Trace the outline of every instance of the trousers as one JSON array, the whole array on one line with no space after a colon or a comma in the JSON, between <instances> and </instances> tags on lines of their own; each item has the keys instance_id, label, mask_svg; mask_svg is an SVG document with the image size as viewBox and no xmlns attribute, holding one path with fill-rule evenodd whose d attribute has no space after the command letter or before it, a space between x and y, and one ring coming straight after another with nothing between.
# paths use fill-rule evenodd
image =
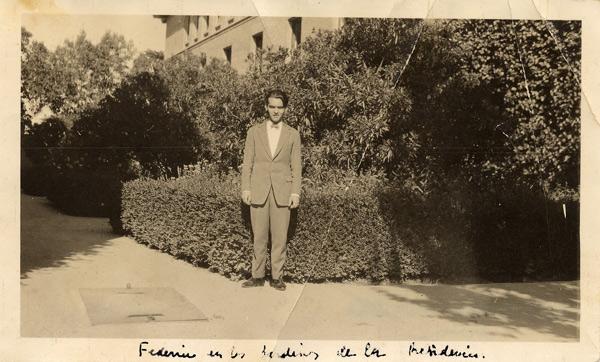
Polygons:
<instances>
[{"instance_id":1,"label":"trousers","mask_svg":"<svg viewBox=\"0 0 600 362\"><path fill-rule=\"evenodd\" d=\"M265 268L269 234L271 235L271 275L273 279L280 279L283 275L283 267L286 259L287 243L287 236L290 219L290 210L288 206L281 206L277 205L274 195L272 187L264 204L260 205L251 205L250 216L254 236L253 241L252 278L265 278Z\"/></svg>"}]
</instances>

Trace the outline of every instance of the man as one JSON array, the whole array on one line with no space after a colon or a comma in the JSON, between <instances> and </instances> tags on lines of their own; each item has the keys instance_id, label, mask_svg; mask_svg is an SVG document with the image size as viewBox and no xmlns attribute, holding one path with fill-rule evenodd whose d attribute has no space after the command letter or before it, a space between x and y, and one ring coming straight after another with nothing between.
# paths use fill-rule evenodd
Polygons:
<instances>
[{"instance_id":1,"label":"man","mask_svg":"<svg viewBox=\"0 0 600 362\"><path fill-rule=\"evenodd\" d=\"M269 233L271 234L271 276L270 285L278 290L285 290L286 286L282 280L283 268L286 256L287 235L290 217L290 210L299 207L301 184L301 143L298 131L282 122L288 103L288 96L282 90L272 90L265 95L265 106L269 119L250 128L246 137L242 170L242 201L250 207L251 222L254 236L253 245L252 278L242 284L242 287L254 287L264 285L266 255Z\"/></svg>"}]
</instances>

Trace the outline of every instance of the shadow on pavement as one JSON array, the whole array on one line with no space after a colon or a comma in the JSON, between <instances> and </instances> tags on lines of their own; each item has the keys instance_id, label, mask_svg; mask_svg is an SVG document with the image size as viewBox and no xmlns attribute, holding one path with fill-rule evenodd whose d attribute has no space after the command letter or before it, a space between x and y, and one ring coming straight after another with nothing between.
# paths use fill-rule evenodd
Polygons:
<instances>
[{"instance_id":1,"label":"shadow on pavement","mask_svg":"<svg viewBox=\"0 0 600 362\"><path fill-rule=\"evenodd\" d=\"M540 333L549 334L562 338L579 340L579 289L578 282L555 283L486 284L458 286L434 285L402 285L401 288L410 290L418 294L419 298L408 298L390 291L376 288L378 293L398 302L405 303L414 303L432 312L431 317L438 318L464 324L465 327L478 325L483 326L500 326L497 336L505 338L518 338L517 333L511 335L508 331L517 331L521 329L529 329Z\"/></svg>"},{"instance_id":2,"label":"shadow on pavement","mask_svg":"<svg viewBox=\"0 0 600 362\"><path fill-rule=\"evenodd\" d=\"M96 254L97 250L107 244L110 240L115 238L107 218L77 217L70 216L60 213L45 197L37 197L21 194L21 279L26 279L29 272L37 269L49 267L60 267L75 256Z\"/></svg>"}]
</instances>

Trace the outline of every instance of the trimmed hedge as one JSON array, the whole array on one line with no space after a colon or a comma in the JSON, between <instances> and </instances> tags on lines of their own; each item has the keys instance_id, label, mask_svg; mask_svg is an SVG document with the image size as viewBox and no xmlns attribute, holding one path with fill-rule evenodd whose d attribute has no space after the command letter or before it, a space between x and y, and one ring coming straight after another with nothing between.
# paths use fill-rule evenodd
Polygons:
<instances>
[{"instance_id":1,"label":"trimmed hedge","mask_svg":"<svg viewBox=\"0 0 600 362\"><path fill-rule=\"evenodd\" d=\"M286 279L293 281L333 281L362 280L377 282L386 280L429 279L449 282L472 281L505 281L574 279L578 277L578 204L567 205L569 218L564 218L560 204L550 202L532 191L502 188L484 191L459 184L449 185L447 189L426 195L412 191L401 185L382 181L375 177L363 176L356 178L345 177L316 182L305 181L300 209L292 213L285 270ZM239 195L239 174L218 176L207 170L199 174L166 181L138 179L123 184L122 219L124 229L138 241L233 279L248 277L251 269L252 241L248 207L242 204Z\"/></svg>"},{"instance_id":2,"label":"trimmed hedge","mask_svg":"<svg viewBox=\"0 0 600 362\"><path fill-rule=\"evenodd\" d=\"M34 196L44 196L63 212L73 216L98 217L108 217L113 231L118 234L124 233L121 222L121 191L123 180L128 180L134 177L130 174L125 175L113 170L66 169L57 170L53 166L45 165L34 165L21 168L21 189L26 194Z\"/></svg>"},{"instance_id":3,"label":"trimmed hedge","mask_svg":"<svg viewBox=\"0 0 600 362\"><path fill-rule=\"evenodd\" d=\"M26 167L21 167L20 174L21 174L20 183L20 187L25 194L35 196L46 196L53 182L54 169L49 166L41 165L33 165Z\"/></svg>"},{"instance_id":4,"label":"trimmed hedge","mask_svg":"<svg viewBox=\"0 0 600 362\"><path fill-rule=\"evenodd\" d=\"M347 191L341 185L333 184L307 189L303 194L301 207L293 213L289 232L288 257L285 267L286 278L295 281L335 281L365 279L371 281L414 278L428 274L422 253L398 238L399 233L392 230L393 224L386 221L386 213L393 213L393 209L381 202L375 191L381 186L377 180L357 181ZM242 204L239 195L239 176L235 174L220 177L207 173L167 181L145 180L134 180L124 184L122 201L123 207L122 221L125 229L139 242L161 250L234 279L247 277L251 268L252 243L248 207Z\"/></svg>"},{"instance_id":5,"label":"trimmed hedge","mask_svg":"<svg viewBox=\"0 0 600 362\"><path fill-rule=\"evenodd\" d=\"M106 217L110 217L113 210L119 199L121 183L121 179L117 173L106 170L67 169L53 172L52 181L46 195L51 202L65 213L77 216Z\"/></svg>"}]
</instances>

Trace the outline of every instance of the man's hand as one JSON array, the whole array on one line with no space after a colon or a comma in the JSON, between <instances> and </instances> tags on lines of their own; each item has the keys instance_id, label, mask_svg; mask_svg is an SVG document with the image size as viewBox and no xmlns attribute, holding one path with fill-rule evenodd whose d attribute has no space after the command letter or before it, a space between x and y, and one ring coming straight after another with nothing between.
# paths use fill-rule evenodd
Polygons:
<instances>
[{"instance_id":1,"label":"man's hand","mask_svg":"<svg viewBox=\"0 0 600 362\"><path fill-rule=\"evenodd\" d=\"M247 205L250 205L251 203L251 192L249 191L243 191L242 194L242 198L243 202Z\"/></svg>"},{"instance_id":2,"label":"man's hand","mask_svg":"<svg viewBox=\"0 0 600 362\"><path fill-rule=\"evenodd\" d=\"M293 209L297 208L299 206L300 200L299 195L295 194L291 194L293 195L290 195L289 201L288 203L290 208Z\"/></svg>"}]
</instances>

